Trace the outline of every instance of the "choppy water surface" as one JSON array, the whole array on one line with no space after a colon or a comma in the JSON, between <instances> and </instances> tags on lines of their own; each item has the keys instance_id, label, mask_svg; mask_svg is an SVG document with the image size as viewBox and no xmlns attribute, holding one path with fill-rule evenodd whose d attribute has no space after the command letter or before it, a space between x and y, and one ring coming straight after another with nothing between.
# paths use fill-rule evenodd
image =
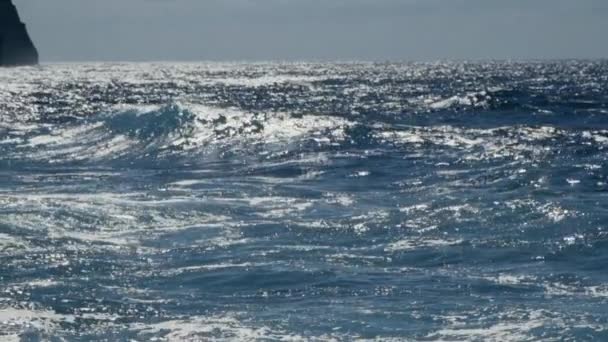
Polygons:
<instances>
[{"instance_id":1,"label":"choppy water surface","mask_svg":"<svg viewBox=\"0 0 608 342\"><path fill-rule=\"evenodd\" d=\"M608 340L608 62L571 62L386 64L84 64L0 70L0 339L5 340L275 340L539 340Z\"/></svg>"}]
</instances>

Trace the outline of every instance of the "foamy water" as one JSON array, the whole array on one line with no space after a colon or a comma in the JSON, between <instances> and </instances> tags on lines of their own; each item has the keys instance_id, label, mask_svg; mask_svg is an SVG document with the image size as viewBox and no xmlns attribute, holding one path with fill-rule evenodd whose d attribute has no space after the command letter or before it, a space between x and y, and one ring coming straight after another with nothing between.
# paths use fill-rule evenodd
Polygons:
<instances>
[{"instance_id":1,"label":"foamy water","mask_svg":"<svg viewBox=\"0 0 608 342\"><path fill-rule=\"evenodd\" d=\"M132 340L136 341L229 340L484 340L495 341L608 339L608 314L608 216L606 158L608 143L608 64L598 61L562 62L389 64L71 64L0 70L0 340Z\"/></svg>"}]
</instances>

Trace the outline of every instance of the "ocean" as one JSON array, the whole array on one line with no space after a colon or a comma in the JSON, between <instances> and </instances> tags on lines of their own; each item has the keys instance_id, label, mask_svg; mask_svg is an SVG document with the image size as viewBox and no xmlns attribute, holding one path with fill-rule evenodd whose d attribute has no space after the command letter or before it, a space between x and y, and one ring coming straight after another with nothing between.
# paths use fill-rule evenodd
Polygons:
<instances>
[{"instance_id":1,"label":"ocean","mask_svg":"<svg viewBox=\"0 0 608 342\"><path fill-rule=\"evenodd\" d=\"M0 70L0 341L349 341L465 341L608 340L608 61L565 61L392 63L123 63L56 64Z\"/></svg>"}]
</instances>

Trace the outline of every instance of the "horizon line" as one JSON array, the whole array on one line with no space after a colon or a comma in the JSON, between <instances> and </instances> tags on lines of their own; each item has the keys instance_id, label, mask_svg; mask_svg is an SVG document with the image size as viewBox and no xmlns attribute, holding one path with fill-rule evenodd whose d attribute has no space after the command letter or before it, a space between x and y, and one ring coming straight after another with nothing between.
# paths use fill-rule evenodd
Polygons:
<instances>
[{"instance_id":1,"label":"horizon line","mask_svg":"<svg viewBox=\"0 0 608 342\"><path fill-rule=\"evenodd\" d=\"M344 59L337 58L333 59L328 58L290 59L173 59L127 59L121 60L117 59L99 60L41 60L39 65L68 64L82 64L117 63L126 64L149 63L181 63L185 64L208 63L225 63L229 64L248 63L256 64L277 63L289 64L304 63L323 63L338 64L342 63L347 64L353 63L370 64L395 64L418 63L462 62L547 62L580 61L608 61L608 57L535 57L533 58L448 58L426 59L356 59L352 58Z\"/></svg>"}]
</instances>

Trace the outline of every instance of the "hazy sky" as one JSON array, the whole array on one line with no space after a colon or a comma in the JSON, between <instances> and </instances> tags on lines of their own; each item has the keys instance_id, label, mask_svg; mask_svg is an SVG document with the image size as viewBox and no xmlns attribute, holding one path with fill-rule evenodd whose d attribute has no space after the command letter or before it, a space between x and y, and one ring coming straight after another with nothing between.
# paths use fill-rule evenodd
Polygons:
<instances>
[{"instance_id":1,"label":"hazy sky","mask_svg":"<svg viewBox=\"0 0 608 342\"><path fill-rule=\"evenodd\" d=\"M40 52L42 61L169 60L410 60L512 58L608 58L608 0L265 0L14 0Z\"/></svg>"}]
</instances>

